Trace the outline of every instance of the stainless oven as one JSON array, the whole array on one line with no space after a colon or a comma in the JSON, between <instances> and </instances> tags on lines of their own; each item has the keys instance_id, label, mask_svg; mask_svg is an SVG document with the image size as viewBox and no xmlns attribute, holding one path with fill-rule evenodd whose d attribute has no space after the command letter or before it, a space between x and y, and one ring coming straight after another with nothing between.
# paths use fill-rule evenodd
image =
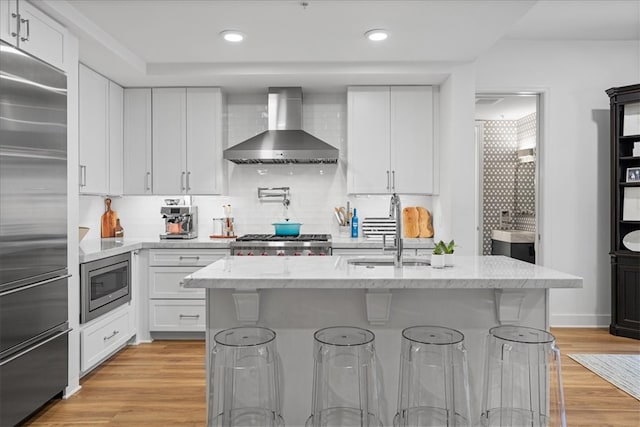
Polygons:
<instances>
[{"instance_id":1,"label":"stainless oven","mask_svg":"<svg viewBox=\"0 0 640 427\"><path fill-rule=\"evenodd\" d=\"M130 253L127 253L81 264L80 269L81 289L81 309L80 322L85 323L102 315L131 300L131 280Z\"/></svg>"}]
</instances>

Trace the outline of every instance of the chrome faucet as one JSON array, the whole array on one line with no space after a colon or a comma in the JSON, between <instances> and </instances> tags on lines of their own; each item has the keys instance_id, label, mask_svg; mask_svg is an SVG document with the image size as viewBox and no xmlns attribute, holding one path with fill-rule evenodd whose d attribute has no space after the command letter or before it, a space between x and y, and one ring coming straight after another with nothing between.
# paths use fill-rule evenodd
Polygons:
<instances>
[{"instance_id":1,"label":"chrome faucet","mask_svg":"<svg viewBox=\"0 0 640 427\"><path fill-rule=\"evenodd\" d=\"M394 240L394 247L387 247L385 237L383 234L383 252L390 251L395 251L394 266L398 268L403 266L403 250L402 227L402 210L400 198L396 193L393 193L390 200L389 215L391 218L395 218L396 222L396 232Z\"/></svg>"}]
</instances>

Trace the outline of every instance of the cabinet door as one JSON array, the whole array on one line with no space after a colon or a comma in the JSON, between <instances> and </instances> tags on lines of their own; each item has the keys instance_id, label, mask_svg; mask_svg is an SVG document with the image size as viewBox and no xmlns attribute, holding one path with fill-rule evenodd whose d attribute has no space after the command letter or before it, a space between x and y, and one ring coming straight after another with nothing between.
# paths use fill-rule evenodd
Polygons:
<instances>
[{"instance_id":1,"label":"cabinet door","mask_svg":"<svg viewBox=\"0 0 640 427\"><path fill-rule=\"evenodd\" d=\"M114 195L119 195L123 194L123 88L113 82L109 82L109 145L109 194Z\"/></svg>"},{"instance_id":2,"label":"cabinet door","mask_svg":"<svg viewBox=\"0 0 640 427\"><path fill-rule=\"evenodd\" d=\"M0 0L0 39L17 46L17 0Z\"/></svg>"},{"instance_id":3,"label":"cabinet door","mask_svg":"<svg viewBox=\"0 0 640 427\"><path fill-rule=\"evenodd\" d=\"M390 100L388 87L357 87L348 89L348 158L347 187L348 193L362 193L375 194L386 193L390 192L389 140L390 136L389 119Z\"/></svg>"},{"instance_id":4,"label":"cabinet door","mask_svg":"<svg viewBox=\"0 0 640 427\"><path fill-rule=\"evenodd\" d=\"M152 154L151 89L124 89L124 123L123 188L124 194L129 195L152 194Z\"/></svg>"},{"instance_id":5,"label":"cabinet door","mask_svg":"<svg viewBox=\"0 0 640 427\"><path fill-rule=\"evenodd\" d=\"M433 99L432 88L428 86L399 86L391 88L390 95L391 102L390 115L391 153L391 168L392 172L391 183L392 191L399 193L428 194L433 193Z\"/></svg>"},{"instance_id":6,"label":"cabinet door","mask_svg":"<svg viewBox=\"0 0 640 427\"><path fill-rule=\"evenodd\" d=\"M108 194L108 161L109 157L107 136L108 132L107 126L108 108L109 84L107 79L81 64L79 68L79 149L80 179L80 192L87 194Z\"/></svg>"},{"instance_id":7,"label":"cabinet door","mask_svg":"<svg viewBox=\"0 0 640 427\"><path fill-rule=\"evenodd\" d=\"M20 27L18 43L19 48L58 68L63 68L64 58L64 40L65 28L50 18L31 4L25 1L20 1L18 7L20 18Z\"/></svg>"},{"instance_id":8,"label":"cabinet door","mask_svg":"<svg viewBox=\"0 0 640 427\"><path fill-rule=\"evenodd\" d=\"M221 93L218 88L187 88L187 105L186 109L187 131L186 169L187 173L186 182L187 192L191 194L220 194L218 176L220 176L221 160Z\"/></svg>"},{"instance_id":9,"label":"cabinet door","mask_svg":"<svg viewBox=\"0 0 640 427\"><path fill-rule=\"evenodd\" d=\"M186 192L186 90L182 88L170 88L168 89L152 89L152 123L153 131L152 135L153 163L153 194L181 194Z\"/></svg>"}]
</instances>

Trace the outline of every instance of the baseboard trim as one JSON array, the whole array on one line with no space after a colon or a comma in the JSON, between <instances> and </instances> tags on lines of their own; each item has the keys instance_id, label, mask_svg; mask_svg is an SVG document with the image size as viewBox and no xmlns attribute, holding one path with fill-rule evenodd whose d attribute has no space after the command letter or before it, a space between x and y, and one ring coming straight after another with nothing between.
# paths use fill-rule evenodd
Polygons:
<instances>
[{"instance_id":1,"label":"baseboard trim","mask_svg":"<svg viewBox=\"0 0 640 427\"><path fill-rule=\"evenodd\" d=\"M592 314L579 315L581 314L550 314L550 323L551 327L608 327L612 318L607 314L596 315Z\"/></svg>"}]
</instances>

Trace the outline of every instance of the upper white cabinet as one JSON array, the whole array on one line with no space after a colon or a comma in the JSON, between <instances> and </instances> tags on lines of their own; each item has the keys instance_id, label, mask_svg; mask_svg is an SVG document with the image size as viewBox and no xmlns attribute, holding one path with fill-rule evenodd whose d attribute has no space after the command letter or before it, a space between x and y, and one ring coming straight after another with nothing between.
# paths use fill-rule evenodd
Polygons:
<instances>
[{"instance_id":1,"label":"upper white cabinet","mask_svg":"<svg viewBox=\"0 0 640 427\"><path fill-rule=\"evenodd\" d=\"M152 149L153 167L152 182L154 194L220 194L221 132L222 97L220 89L216 88L160 88L152 90L152 116L153 140Z\"/></svg>"},{"instance_id":2,"label":"upper white cabinet","mask_svg":"<svg viewBox=\"0 0 640 427\"><path fill-rule=\"evenodd\" d=\"M434 190L434 162L433 89L429 86L365 86L348 88L348 166L347 189L349 193L374 194L400 193L417 194L432 194Z\"/></svg>"},{"instance_id":3,"label":"upper white cabinet","mask_svg":"<svg viewBox=\"0 0 640 427\"><path fill-rule=\"evenodd\" d=\"M80 63L79 70L79 164L80 172L79 181L81 194L108 194L115 195L122 194L123 116L123 89L119 86Z\"/></svg>"},{"instance_id":4,"label":"upper white cabinet","mask_svg":"<svg viewBox=\"0 0 640 427\"><path fill-rule=\"evenodd\" d=\"M151 89L124 89L124 151L123 164L124 194L137 195L152 194L152 120Z\"/></svg>"},{"instance_id":5,"label":"upper white cabinet","mask_svg":"<svg viewBox=\"0 0 640 427\"><path fill-rule=\"evenodd\" d=\"M64 61L64 45L65 29L30 3L23 0L0 0L0 38L54 66L62 69Z\"/></svg>"}]
</instances>

